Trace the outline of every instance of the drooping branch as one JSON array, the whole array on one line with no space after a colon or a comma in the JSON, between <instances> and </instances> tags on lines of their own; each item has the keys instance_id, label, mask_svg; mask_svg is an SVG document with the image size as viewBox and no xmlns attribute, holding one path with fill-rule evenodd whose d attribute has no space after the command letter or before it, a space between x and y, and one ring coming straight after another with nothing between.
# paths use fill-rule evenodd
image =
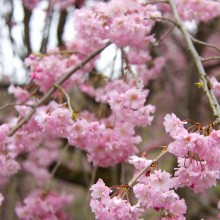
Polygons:
<instances>
[{"instance_id":1,"label":"drooping branch","mask_svg":"<svg viewBox=\"0 0 220 220\"><path fill-rule=\"evenodd\" d=\"M192 37L192 39L194 43L209 47L213 48L214 49L220 53L220 48L214 44L209 43L201 41Z\"/></svg>"},{"instance_id":2,"label":"drooping branch","mask_svg":"<svg viewBox=\"0 0 220 220\"><path fill-rule=\"evenodd\" d=\"M10 103L6 104L0 107L0 111L11 106L24 106L32 108L33 106L33 105L18 103Z\"/></svg>"},{"instance_id":3,"label":"drooping branch","mask_svg":"<svg viewBox=\"0 0 220 220\"><path fill-rule=\"evenodd\" d=\"M54 84L40 100L34 105L32 109L15 127L10 130L8 136L13 136L16 132L18 130L25 124L26 124L35 112L38 107L42 104L58 89L57 86L59 86L64 82L74 73L80 69L84 66L95 57L102 52L105 48L111 44L110 42L109 42L104 45L104 46L92 53L80 63L73 67L65 73L57 80Z\"/></svg>"},{"instance_id":4,"label":"drooping branch","mask_svg":"<svg viewBox=\"0 0 220 220\"><path fill-rule=\"evenodd\" d=\"M143 169L132 178L133 179L129 181L128 185L130 188L134 186L139 177L140 177L154 164L158 162L158 160L166 154L167 154L168 150L166 148L168 147L165 147L165 151L164 149L160 155L159 155L154 159L152 161L148 166Z\"/></svg>"},{"instance_id":5,"label":"drooping branch","mask_svg":"<svg viewBox=\"0 0 220 220\"><path fill-rule=\"evenodd\" d=\"M201 61L204 62L215 60L219 60L220 58L220 56L212 56L214 57L202 58L201 57Z\"/></svg>"},{"instance_id":6,"label":"drooping branch","mask_svg":"<svg viewBox=\"0 0 220 220\"><path fill-rule=\"evenodd\" d=\"M135 184L138 179L145 173L146 173L147 170L155 164L157 164L157 163L159 160L161 158L166 154L168 153L167 146L164 146L164 148L162 152L154 159L152 160L150 164L141 170L131 179L127 185L126 189L125 190L122 195L122 197L126 195L126 191L130 190Z\"/></svg>"},{"instance_id":7,"label":"drooping branch","mask_svg":"<svg viewBox=\"0 0 220 220\"><path fill-rule=\"evenodd\" d=\"M188 49L192 56L199 74L202 81L204 85L203 84L203 88L209 100L214 116L219 120L220 120L220 107L216 97L213 90L210 82L205 71L202 63L201 58L196 50L191 37L190 35L183 24L180 17L175 4L173 1L174 0L168 0L171 7L173 11L174 18L178 28L180 29L186 41L188 48Z\"/></svg>"}]
</instances>

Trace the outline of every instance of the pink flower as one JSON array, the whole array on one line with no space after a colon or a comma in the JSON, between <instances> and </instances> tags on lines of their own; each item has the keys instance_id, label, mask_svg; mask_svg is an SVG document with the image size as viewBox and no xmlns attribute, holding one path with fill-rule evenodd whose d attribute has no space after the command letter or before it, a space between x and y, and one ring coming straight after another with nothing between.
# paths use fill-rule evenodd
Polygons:
<instances>
[{"instance_id":1,"label":"pink flower","mask_svg":"<svg viewBox=\"0 0 220 220\"><path fill-rule=\"evenodd\" d=\"M183 18L183 19L191 21L191 20L202 21L208 21L220 15L220 7L219 2L203 0L185 0L183 1L175 0L175 2L177 6L178 11Z\"/></svg>"},{"instance_id":2,"label":"pink flower","mask_svg":"<svg viewBox=\"0 0 220 220\"><path fill-rule=\"evenodd\" d=\"M219 179L219 175L220 175L219 169L217 170L210 170L208 167L206 162L202 162L198 163L195 159L190 159L178 158L178 168L176 168L175 175L177 177L175 180L175 188L187 186L191 188L195 193L202 192L206 189L216 185L216 180Z\"/></svg>"},{"instance_id":3,"label":"pink flower","mask_svg":"<svg viewBox=\"0 0 220 220\"><path fill-rule=\"evenodd\" d=\"M91 196L90 206L92 209L92 211L95 215L96 219L102 220L111 219L119 220L123 219L134 220L138 220L142 212L140 208L139 204L137 204L133 206L127 201L115 196L112 199L109 195L109 194L112 190L109 189L100 178L97 183L93 185L90 189L92 191Z\"/></svg>"},{"instance_id":4,"label":"pink flower","mask_svg":"<svg viewBox=\"0 0 220 220\"><path fill-rule=\"evenodd\" d=\"M114 0L107 3L101 3L97 4L90 8L86 8L79 10L75 13L75 25L79 36L84 38L91 42L103 41L104 39L108 39L115 44L120 47L128 46L142 50L144 44L144 47L147 47L154 37L150 35L151 30L156 22L151 19L145 19L154 16L162 16L155 5L149 5L145 6L140 2L134 0L130 0L128 5L128 1L123 0L119 2Z\"/></svg>"},{"instance_id":5,"label":"pink flower","mask_svg":"<svg viewBox=\"0 0 220 220\"><path fill-rule=\"evenodd\" d=\"M72 196L59 195L58 193L54 192L45 193L41 191L35 191L30 194L24 201L24 205L23 206L19 205L16 207L16 213L19 219L20 220L42 220L55 219L70 220L69 216L65 214L63 210L67 207L66 206L70 204L72 200Z\"/></svg>"},{"instance_id":6,"label":"pink flower","mask_svg":"<svg viewBox=\"0 0 220 220\"><path fill-rule=\"evenodd\" d=\"M212 83L213 88L216 95L217 96L219 97L220 95L220 84L215 77L211 77L213 78L210 78L210 82Z\"/></svg>"},{"instance_id":7,"label":"pink flower","mask_svg":"<svg viewBox=\"0 0 220 220\"><path fill-rule=\"evenodd\" d=\"M164 117L165 120L163 124L164 124L166 132L171 134L170 135L170 136L175 139L179 138L180 136L184 137L183 136L188 134L187 130L184 128L184 124L186 124L186 122L182 122L179 118L178 119L174 113L170 114L172 115L168 114Z\"/></svg>"},{"instance_id":8,"label":"pink flower","mask_svg":"<svg viewBox=\"0 0 220 220\"><path fill-rule=\"evenodd\" d=\"M184 215L186 212L186 206L184 200L180 200L178 195L172 190L175 184L175 178L171 178L171 174L165 171L157 170L147 176L143 176L137 180L139 182L133 186L133 190L136 197L141 206L147 209L153 208L157 210L160 209L165 210L165 213L167 213L167 216L172 216L176 219L184 219ZM136 161L143 163L143 161L134 157L132 157L131 163L139 167L139 165ZM175 204L179 204L176 207Z\"/></svg>"},{"instance_id":9,"label":"pink flower","mask_svg":"<svg viewBox=\"0 0 220 220\"><path fill-rule=\"evenodd\" d=\"M152 163L152 160L148 160L145 158L140 157L136 156L133 156L129 157L129 163L135 166L135 168L139 171L144 168L148 166Z\"/></svg>"},{"instance_id":10,"label":"pink flower","mask_svg":"<svg viewBox=\"0 0 220 220\"><path fill-rule=\"evenodd\" d=\"M0 150L3 150L4 149L5 141L6 141L9 130L9 125L7 124L2 124L0 127Z\"/></svg>"},{"instance_id":11,"label":"pink flower","mask_svg":"<svg viewBox=\"0 0 220 220\"><path fill-rule=\"evenodd\" d=\"M174 183L172 177L171 179L171 174L168 174L170 173L164 171L162 172L159 170L155 170L154 174L151 174L149 178L150 178L150 181L153 187L153 190L163 192L170 191L168 190L174 187Z\"/></svg>"},{"instance_id":12,"label":"pink flower","mask_svg":"<svg viewBox=\"0 0 220 220\"><path fill-rule=\"evenodd\" d=\"M168 151L178 157L184 157L189 152L191 152L201 153L201 151L199 152L198 151L196 152L196 144L199 138L205 136L202 136L198 133L189 133L189 134L182 136L184 137L179 136L175 141L170 143L168 146Z\"/></svg>"},{"instance_id":13,"label":"pink flower","mask_svg":"<svg viewBox=\"0 0 220 220\"><path fill-rule=\"evenodd\" d=\"M18 171L20 168L20 166L18 162L13 159L9 157L4 155L0 155L0 177L9 177L13 175L18 172Z\"/></svg>"},{"instance_id":14,"label":"pink flower","mask_svg":"<svg viewBox=\"0 0 220 220\"><path fill-rule=\"evenodd\" d=\"M102 179L99 179L96 184L92 185L93 186L89 189L92 191L91 196L92 198L96 199L100 199L100 198L109 196L109 194L113 191L111 190L107 187L105 185Z\"/></svg>"}]
</instances>

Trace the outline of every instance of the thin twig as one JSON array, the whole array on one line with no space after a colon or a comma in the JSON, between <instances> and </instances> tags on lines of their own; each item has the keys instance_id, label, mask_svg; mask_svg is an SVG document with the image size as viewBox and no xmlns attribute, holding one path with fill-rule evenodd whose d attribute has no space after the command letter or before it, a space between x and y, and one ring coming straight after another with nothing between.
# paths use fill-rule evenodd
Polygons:
<instances>
[{"instance_id":1,"label":"thin twig","mask_svg":"<svg viewBox=\"0 0 220 220\"><path fill-rule=\"evenodd\" d=\"M140 171L130 180L128 184L128 188L123 192L121 197L123 198L126 195L127 191L131 189L135 184L138 179L145 173L146 173L146 172L152 165L157 163L159 159L165 155L167 152L168 154L167 146L164 146L164 150L154 159L152 161L148 166L144 168Z\"/></svg>"},{"instance_id":2,"label":"thin twig","mask_svg":"<svg viewBox=\"0 0 220 220\"><path fill-rule=\"evenodd\" d=\"M169 2L166 0L160 0L158 1L151 1L144 3L144 5L153 4L167 3Z\"/></svg>"},{"instance_id":3,"label":"thin twig","mask_svg":"<svg viewBox=\"0 0 220 220\"><path fill-rule=\"evenodd\" d=\"M127 56L123 48L121 48L122 58L124 61L126 65L126 69L132 76L136 83L137 86L139 81L139 80L137 76L133 71L131 67Z\"/></svg>"},{"instance_id":4,"label":"thin twig","mask_svg":"<svg viewBox=\"0 0 220 220\"><path fill-rule=\"evenodd\" d=\"M169 22L177 26L178 26L176 22L171 19L164 17L160 17L152 16L148 18L145 19L159 20L160 20L164 21Z\"/></svg>"},{"instance_id":5,"label":"thin twig","mask_svg":"<svg viewBox=\"0 0 220 220\"><path fill-rule=\"evenodd\" d=\"M54 84L54 86L60 90L64 95L66 99L68 107L71 112L71 115L74 111L71 105L70 96L68 94L61 86Z\"/></svg>"},{"instance_id":6,"label":"thin twig","mask_svg":"<svg viewBox=\"0 0 220 220\"><path fill-rule=\"evenodd\" d=\"M220 59L220 56L212 56L214 57L202 58L201 57L201 61L204 62L215 60L216 60Z\"/></svg>"},{"instance_id":7,"label":"thin twig","mask_svg":"<svg viewBox=\"0 0 220 220\"><path fill-rule=\"evenodd\" d=\"M112 79L114 74L114 70L117 57L118 52L118 48L117 48L114 56L112 62L112 67L110 75L110 79Z\"/></svg>"},{"instance_id":8,"label":"thin twig","mask_svg":"<svg viewBox=\"0 0 220 220\"><path fill-rule=\"evenodd\" d=\"M176 26L174 23L173 26L169 29L168 30L165 34L160 37L153 45L154 46L158 46L160 43L161 42L169 35Z\"/></svg>"},{"instance_id":9,"label":"thin twig","mask_svg":"<svg viewBox=\"0 0 220 220\"><path fill-rule=\"evenodd\" d=\"M92 173L90 182L89 189L94 183L96 178L97 172L98 167L96 166L94 166L92 170ZM86 197L86 205L85 205L84 210L85 216L88 212L90 197L90 193L88 190Z\"/></svg>"},{"instance_id":10,"label":"thin twig","mask_svg":"<svg viewBox=\"0 0 220 220\"><path fill-rule=\"evenodd\" d=\"M162 157L167 153L168 153L167 147L165 147L165 151L164 149L160 155L159 155L154 159L152 161L148 166L143 169L136 175L132 178L133 179L129 181L128 185L131 189L133 187L135 183L138 179L140 177L154 164L158 162L158 160Z\"/></svg>"},{"instance_id":11,"label":"thin twig","mask_svg":"<svg viewBox=\"0 0 220 220\"><path fill-rule=\"evenodd\" d=\"M51 187L52 182L52 178L53 178L56 172L60 166L61 165L64 154L68 149L70 145L67 143L64 147L60 155L59 159L58 159L56 164L51 172L49 181L48 182L46 186L46 188L48 191Z\"/></svg>"},{"instance_id":12,"label":"thin twig","mask_svg":"<svg viewBox=\"0 0 220 220\"><path fill-rule=\"evenodd\" d=\"M42 32L43 34L42 40L41 43L40 52L45 53L47 48L47 46L50 30L51 23L52 19L53 9L52 0L49 0L49 2L46 16L45 21L44 27Z\"/></svg>"},{"instance_id":13,"label":"thin twig","mask_svg":"<svg viewBox=\"0 0 220 220\"><path fill-rule=\"evenodd\" d=\"M122 49L121 47L121 73L122 79L125 79L126 75L125 77L124 66L124 62Z\"/></svg>"},{"instance_id":14,"label":"thin twig","mask_svg":"<svg viewBox=\"0 0 220 220\"><path fill-rule=\"evenodd\" d=\"M13 106L24 106L33 108L34 106L29 104L25 104L13 103L8 103L10 104L6 104L1 107L0 106L0 111L8 107Z\"/></svg>"},{"instance_id":15,"label":"thin twig","mask_svg":"<svg viewBox=\"0 0 220 220\"><path fill-rule=\"evenodd\" d=\"M174 19L175 17L175 22L180 30L182 32L187 44L189 52L190 52L193 58L197 69L199 73L201 79L204 85L204 87L203 88L209 100L209 102L210 104L215 117L218 118L220 118L220 107L216 97L214 93L210 82L205 71L201 61L201 58L196 50L191 37L190 35L183 24L181 20L175 4L173 1L174 0L168 0L171 7L173 11Z\"/></svg>"},{"instance_id":16,"label":"thin twig","mask_svg":"<svg viewBox=\"0 0 220 220\"><path fill-rule=\"evenodd\" d=\"M205 46L210 47L214 49L220 53L220 48L213 44L204 42L194 38L194 37L191 36L192 41L195 43L200 44Z\"/></svg>"},{"instance_id":17,"label":"thin twig","mask_svg":"<svg viewBox=\"0 0 220 220\"><path fill-rule=\"evenodd\" d=\"M42 98L34 105L32 110L13 128L10 130L8 135L9 137L14 135L18 129L19 130L24 124L26 124L35 112L37 108L47 100L57 89L54 85L58 85L59 86L65 81L74 73L80 69L84 66L95 57L102 52L105 48L111 44L112 43L108 42L101 48L92 53L86 58L81 62L75 66L70 69L66 72L56 81Z\"/></svg>"},{"instance_id":18,"label":"thin twig","mask_svg":"<svg viewBox=\"0 0 220 220\"><path fill-rule=\"evenodd\" d=\"M79 51L73 50L59 50L61 51L56 51L44 53L34 53L32 54L38 57L45 57L49 55L60 55L58 54L63 55L68 55L77 54L83 56L85 56L86 58L87 55Z\"/></svg>"}]
</instances>

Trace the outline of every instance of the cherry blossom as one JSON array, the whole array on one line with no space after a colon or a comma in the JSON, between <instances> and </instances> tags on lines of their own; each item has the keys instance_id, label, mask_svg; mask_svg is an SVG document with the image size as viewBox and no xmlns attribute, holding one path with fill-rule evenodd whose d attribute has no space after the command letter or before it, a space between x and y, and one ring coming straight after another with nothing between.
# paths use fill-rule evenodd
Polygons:
<instances>
[{"instance_id":1,"label":"cherry blossom","mask_svg":"<svg viewBox=\"0 0 220 220\"><path fill-rule=\"evenodd\" d=\"M177 8L181 16L186 20L206 21L208 21L214 18L215 17L219 16L220 12L220 6L219 2L206 0L187 0L181 1L175 0L176 5L177 3Z\"/></svg>"},{"instance_id":2,"label":"cherry blossom","mask_svg":"<svg viewBox=\"0 0 220 220\"><path fill-rule=\"evenodd\" d=\"M171 115L167 114L164 119L165 119L164 122L165 129L167 133L170 133L170 136L174 138L174 139L180 137L178 136L183 136L189 133L187 131L184 127L184 123L185 124L188 122L183 122L179 120L173 112Z\"/></svg>"},{"instance_id":3,"label":"cherry blossom","mask_svg":"<svg viewBox=\"0 0 220 220\"><path fill-rule=\"evenodd\" d=\"M71 204L72 198L71 196L61 195L55 192L51 192L45 193L41 191L34 191L24 199L24 205L19 205L16 207L16 211L17 215L20 220L40 220L57 219L70 220L70 217L64 213L63 209L65 209L67 205Z\"/></svg>"},{"instance_id":4,"label":"cherry blossom","mask_svg":"<svg viewBox=\"0 0 220 220\"><path fill-rule=\"evenodd\" d=\"M122 219L126 219L133 220L138 219L142 212L138 204L131 206L129 202L115 196L111 198L109 194L112 190L106 186L105 185L104 183L100 178L97 183L93 185L90 189L92 191L90 205L92 209L92 212L94 212L96 219L102 220L111 219L115 219L119 220Z\"/></svg>"},{"instance_id":5,"label":"cherry blossom","mask_svg":"<svg viewBox=\"0 0 220 220\"><path fill-rule=\"evenodd\" d=\"M187 186L191 188L196 193L204 191L204 190L213 186L216 185L216 182L220 175L219 170L210 170L205 162L198 163L197 161L189 159L179 158L178 161L178 168L176 168L175 175L177 178L175 183L175 187L182 187Z\"/></svg>"}]
</instances>

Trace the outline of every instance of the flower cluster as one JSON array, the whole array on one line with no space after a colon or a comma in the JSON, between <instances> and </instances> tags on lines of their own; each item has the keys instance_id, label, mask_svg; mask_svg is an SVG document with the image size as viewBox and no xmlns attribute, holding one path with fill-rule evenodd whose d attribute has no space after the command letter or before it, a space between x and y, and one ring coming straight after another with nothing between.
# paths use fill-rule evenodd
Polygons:
<instances>
[{"instance_id":1,"label":"flower cluster","mask_svg":"<svg viewBox=\"0 0 220 220\"><path fill-rule=\"evenodd\" d=\"M158 78L159 77L166 62L166 59L163 57L157 57L154 59L152 59L147 62L147 64L143 65L136 65L135 67L140 76L145 86L146 85L148 84L150 80L154 80Z\"/></svg>"},{"instance_id":2,"label":"flower cluster","mask_svg":"<svg viewBox=\"0 0 220 220\"><path fill-rule=\"evenodd\" d=\"M77 118L75 122L72 120L70 111L66 108L53 102L47 106L43 106L38 109L36 113L35 119L42 132L48 132L46 133L53 137L58 137L67 138L70 144L74 146L84 150L88 153L88 157L90 161L97 165L106 167L111 165L125 160L136 151L136 147L133 145L140 142L140 136L135 136L134 127L127 129L127 124L117 122L114 126L109 126L109 121L107 120L99 121L93 117L93 121L85 118Z\"/></svg>"},{"instance_id":3,"label":"flower cluster","mask_svg":"<svg viewBox=\"0 0 220 220\"><path fill-rule=\"evenodd\" d=\"M65 73L78 64L88 56L86 55L93 52L105 44L102 42L97 42L92 44L84 39L82 38L76 38L65 45L65 51L58 48L49 51L44 55L42 54L38 55L30 54L28 58L25 59L26 66L30 68L29 76L40 88L41 92L46 92L53 84L56 81ZM89 62L82 68L73 74L68 79L62 86L68 90L74 86L74 85L78 85L82 84L85 80L87 72L91 71L94 66L96 57Z\"/></svg>"},{"instance_id":4,"label":"flower cluster","mask_svg":"<svg viewBox=\"0 0 220 220\"><path fill-rule=\"evenodd\" d=\"M152 36L150 34L151 29L155 23L151 18L151 16L161 16L160 12L158 11L156 6L152 5L145 5L138 1L132 0L128 2L124 0L119 2L117 0L113 0L108 3L102 3L96 4L92 7L79 10L75 13L75 24L78 34L84 38L92 40L88 38L108 39L115 44L120 47L130 46L136 48L143 48L143 45L146 45L153 40Z\"/></svg>"},{"instance_id":5,"label":"flower cluster","mask_svg":"<svg viewBox=\"0 0 220 220\"><path fill-rule=\"evenodd\" d=\"M52 86L54 82L64 74L70 67L74 66L78 63L80 62L79 58L75 55L74 54L67 58L62 58L58 51L58 54L54 54L39 58L33 55L30 55L26 60L26 65L31 68L30 69L30 76L35 83L39 86L41 91L45 92ZM73 85L78 83L83 82L84 77L83 76L83 71L79 71L71 77L68 82L67 81L64 85L65 88L69 88Z\"/></svg>"},{"instance_id":6,"label":"flower cluster","mask_svg":"<svg viewBox=\"0 0 220 220\"><path fill-rule=\"evenodd\" d=\"M138 182L133 188L135 196L140 204L142 208L148 209L153 208L157 210L159 209L163 210L163 217L167 219L185 219L184 215L186 212L186 206L185 201L178 196L173 189L175 185L175 178L171 178L170 173L156 169L153 173L150 167L149 169L150 171L149 175L142 176L137 180ZM146 160L146 158L140 158L136 156L130 157L129 162L134 165L138 172L139 171L144 168L149 166L153 162L150 160Z\"/></svg>"},{"instance_id":7,"label":"flower cluster","mask_svg":"<svg viewBox=\"0 0 220 220\"><path fill-rule=\"evenodd\" d=\"M149 45L155 42L155 37L151 34L151 30L152 30L155 24L155 20L152 19L152 17L160 17L161 13L158 9L156 5L150 4L145 5L142 1L130 0L129 2L125 0L119 1L113 0L107 3L99 3L89 8L84 8L76 11L74 15L75 25L77 32L77 37L85 39L92 44L102 41L107 39L121 48L123 47L127 47L125 54L127 55L128 59L131 64L145 64L151 57L149 54Z\"/></svg>"},{"instance_id":8,"label":"flower cluster","mask_svg":"<svg viewBox=\"0 0 220 220\"><path fill-rule=\"evenodd\" d=\"M210 80L211 83L214 91L217 97L220 97L220 84L218 80L214 77L213 76Z\"/></svg>"},{"instance_id":9,"label":"flower cluster","mask_svg":"<svg viewBox=\"0 0 220 220\"><path fill-rule=\"evenodd\" d=\"M12 150L7 147L8 138L7 137L9 129L9 126L6 124L4 124L0 126L0 185L4 185L7 182L8 178L16 173L17 173L20 168L20 167L19 163L15 160L15 156Z\"/></svg>"},{"instance_id":10,"label":"flower cluster","mask_svg":"<svg viewBox=\"0 0 220 220\"><path fill-rule=\"evenodd\" d=\"M65 214L63 210L72 202L72 196L60 195L56 192L51 192L45 193L41 191L33 191L24 201L24 205L18 205L16 208L16 213L19 219L20 220L42 220L55 219L70 220L71 218Z\"/></svg>"},{"instance_id":11,"label":"flower cluster","mask_svg":"<svg viewBox=\"0 0 220 220\"><path fill-rule=\"evenodd\" d=\"M203 0L182 0L184 1L175 0L175 2L177 6L178 11L183 18L185 20L192 21L190 20L202 21L206 22L220 15L220 3L215 1Z\"/></svg>"},{"instance_id":12,"label":"flower cluster","mask_svg":"<svg viewBox=\"0 0 220 220\"><path fill-rule=\"evenodd\" d=\"M104 87L96 91L96 100L105 103L109 104L112 111L115 116L116 121L127 122L134 126L145 126L151 124L153 118L150 114L155 112L155 107L151 105L145 105L146 99L149 92L148 90L144 90L142 85L136 87L132 85L127 84L121 80L116 80L109 83Z\"/></svg>"},{"instance_id":13,"label":"flower cluster","mask_svg":"<svg viewBox=\"0 0 220 220\"><path fill-rule=\"evenodd\" d=\"M176 170L175 174L178 178L177 183L180 186L187 186L191 188L196 192L200 192L216 184L216 179L220 178L219 177L220 159L220 130L215 130L209 131L209 127L202 129L202 135L200 131L196 132L189 133L184 127L186 123L177 118L175 114L170 115L166 115L165 118L164 125L166 130L175 141L171 142L168 146L168 151L178 157L178 167Z\"/></svg>"},{"instance_id":14,"label":"flower cluster","mask_svg":"<svg viewBox=\"0 0 220 220\"><path fill-rule=\"evenodd\" d=\"M134 194L137 199L137 204L132 206L128 201L122 199L124 192L125 194L126 187L122 185L117 187L119 191L116 197L114 193L110 198L109 194L113 191L107 187L101 179L97 180L99 181L91 187L91 198L90 205L95 215L96 219L102 220L109 219L138 219L143 213L144 209L153 209L157 210L161 209L163 211L162 215L162 219L176 219L183 220L185 219L184 215L186 212L186 206L185 201L178 196L173 189L175 185L175 178L171 178L171 175L165 171L157 170L153 172L151 170L149 175L142 176L136 180L139 182L135 185L133 187ZM130 163L134 165L137 170L137 172L144 168L149 166L153 162L150 160L146 160L146 158L141 158L136 156L132 156L129 160Z\"/></svg>"},{"instance_id":15,"label":"flower cluster","mask_svg":"<svg viewBox=\"0 0 220 220\"><path fill-rule=\"evenodd\" d=\"M103 181L104 180L99 179L96 184L95 184L89 189L93 192L91 192L91 198L90 205L92 209L92 211L95 215L96 219L103 220L112 219L119 220L123 219L134 220L138 220L142 211L139 206L139 204L133 205L132 207L128 201L123 199L116 196L110 197L110 195L109 194L113 191L105 185Z\"/></svg>"},{"instance_id":16,"label":"flower cluster","mask_svg":"<svg viewBox=\"0 0 220 220\"><path fill-rule=\"evenodd\" d=\"M33 149L27 154L27 158L26 160L22 162L22 168L29 173L34 177L35 177L37 183L40 185L44 184L50 178L50 174L48 170L48 168L53 162L57 161L59 156L61 143L58 139L51 138L47 137L47 139L43 140L42 141L39 146L34 149Z\"/></svg>"}]
</instances>

